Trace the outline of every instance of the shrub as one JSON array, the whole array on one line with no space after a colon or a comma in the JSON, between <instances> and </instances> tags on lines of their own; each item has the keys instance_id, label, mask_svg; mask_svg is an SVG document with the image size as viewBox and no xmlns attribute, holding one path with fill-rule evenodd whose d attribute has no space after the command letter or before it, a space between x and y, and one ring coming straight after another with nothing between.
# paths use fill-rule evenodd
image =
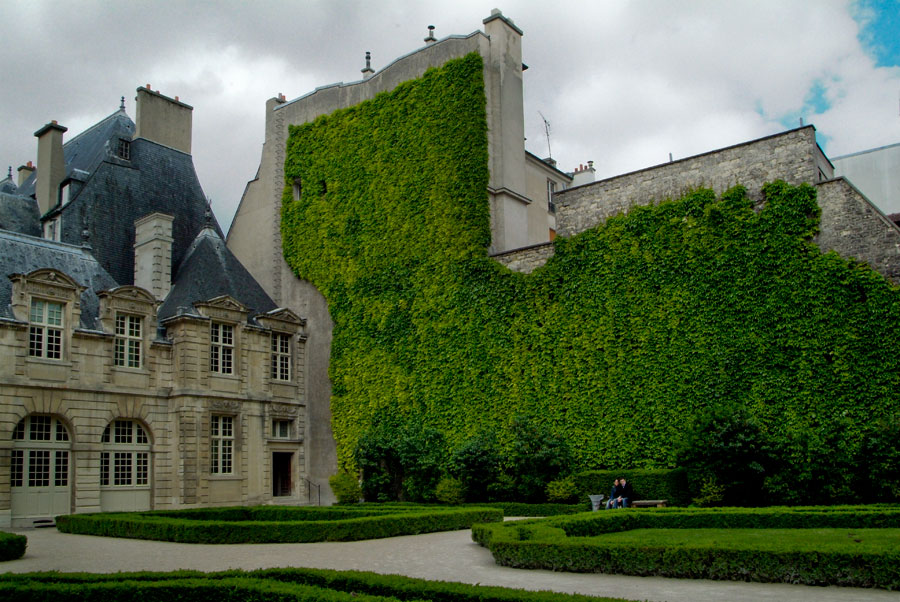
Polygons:
<instances>
[{"instance_id":1,"label":"shrub","mask_svg":"<svg viewBox=\"0 0 900 602\"><path fill-rule=\"evenodd\" d=\"M766 477L773 473L774 459L771 447L758 422L739 407L727 406L715 409L699 417L687 432L676 454L678 465L687 468L692 492L699 497L702 484L712 481L720 487L724 503L728 505L748 506L761 505L767 501L764 485Z\"/></svg>"},{"instance_id":2,"label":"shrub","mask_svg":"<svg viewBox=\"0 0 900 602\"><path fill-rule=\"evenodd\" d=\"M501 459L497 451L496 442L492 436L482 435L468 440L451 455L449 462L449 470L452 476L456 477L462 484L465 490L466 500L470 502L481 502L490 499L489 488L496 483L500 475L500 467Z\"/></svg>"},{"instance_id":3,"label":"shrub","mask_svg":"<svg viewBox=\"0 0 900 602\"><path fill-rule=\"evenodd\" d=\"M439 482L436 488L436 497L438 501L446 504L457 505L462 504L465 500L464 489L462 484L459 480L451 478L442 478Z\"/></svg>"},{"instance_id":4,"label":"shrub","mask_svg":"<svg viewBox=\"0 0 900 602\"><path fill-rule=\"evenodd\" d=\"M564 440L552 434L548 428L529 417L520 416L513 419L512 423L513 443L511 456L509 460L511 473L515 483L514 490L520 500L532 503L546 501L545 494L547 483L556 479L570 469L572 462L570 449Z\"/></svg>"},{"instance_id":5,"label":"shrub","mask_svg":"<svg viewBox=\"0 0 900 602\"><path fill-rule=\"evenodd\" d=\"M578 501L579 495L578 489L573 476L569 476L565 478L553 481L547 484L546 493L548 502L569 503L574 503Z\"/></svg>"},{"instance_id":6,"label":"shrub","mask_svg":"<svg viewBox=\"0 0 900 602\"><path fill-rule=\"evenodd\" d=\"M0 561L12 560L20 558L25 554L28 539L24 536L5 532L0 532Z\"/></svg>"},{"instance_id":7,"label":"shrub","mask_svg":"<svg viewBox=\"0 0 900 602\"><path fill-rule=\"evenodd\" d=\"M436 486L441 475L441 463L444 447L442 435L434 429L409 427L402 429L392 428L384 423L375 425L361 437L355 451L355 461L362 474L361 490L366 501L402 501L425 502L434 500Z\"/></svg>"},{"instance_id":8,"label":"shrub","mask_svg":"<svg viewBox=\"0 0 900 602\"><path fill-rule=\"evenodd\" d=\"M354 476L345 472L340 472L329 477L329 484L339 504L354 504L360 502L362 497L362 491L360 487L358 479Z\"/></svg>"},{"instance_id":9,"label":"shrub","mask_svg":"<svg viewBox=\"0 0 900 602\"><path fill-rule=\"evenodd\" d=\"M854 488L865 502L900 502L900 419L895 416L878 421L872 433L864 439L858 457L858 469L856 473L860 478L855 481Z\"/></svg>"}]
</instances>

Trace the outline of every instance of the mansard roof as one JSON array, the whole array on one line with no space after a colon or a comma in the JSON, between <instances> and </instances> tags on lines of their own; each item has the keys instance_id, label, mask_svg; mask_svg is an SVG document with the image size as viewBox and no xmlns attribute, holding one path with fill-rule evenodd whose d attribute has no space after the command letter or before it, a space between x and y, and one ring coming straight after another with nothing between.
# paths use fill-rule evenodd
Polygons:
<instances>
[{"instance_id":1,"label":"mansard roof","mask_svg":"<svg viewBox=\"0 0 900 602\"><path fill-rule=\"evenodd\" d=\"M36 200L30 197L0 192L0 230L7 230L31 236L40 236L41 232L39 209Z\"/></svg>"},{"instance_id":2,"label":"mansard roof","mask_svg":"<svg viewBox=\"0 0 900 602\"><path fill-rule=\"evenodd\" d=\"M12 293L12 283L8 277L13 274L27 274L40 269L53 269L64 273L85 289L81 296L81 328L98 330L99 305L98 292L116 287L116 281L101 266L87 249L68 244L50 241L9 231L0 231L0 295L0 318L15 319L11 309Z\"/></svg>"},{"instance_id":3,"label":"mansard roof","mask_svg":"<svg viewBox=\"0 0 900 602\"><path fill-rule=\"evenodd\" d=\"M0 181L0 193L13 194L17 194L17 186L13 180L10 166L8 176Z\"/></svg>"},{"instance_id":4,"label":"mansard roof","mask_svg":"<svg viewBox=\"0 0 900 602\"><path fill-rule=\"evenodd\" d=\"M187 252L173 279L172 289L159 309L158 316L160 321L179 313L179 308L191 308L194 303L204 302L227 295L247 308L251 318L277 308L274 302L227 247L220 233L210 226L206 226L196 237Z\"/></svg>"}]
</instances>

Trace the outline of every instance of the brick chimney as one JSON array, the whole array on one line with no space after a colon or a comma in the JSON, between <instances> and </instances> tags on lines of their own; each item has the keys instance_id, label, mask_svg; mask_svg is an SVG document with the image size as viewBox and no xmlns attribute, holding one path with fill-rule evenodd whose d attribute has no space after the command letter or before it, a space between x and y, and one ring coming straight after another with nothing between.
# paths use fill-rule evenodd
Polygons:
<instances>
[{"instance_id":1,"label":"brick chimney","mask_svg":"<svg viewBox=\"0 0 900 602\"><path fill-rule=\"evenodd\" d=\"M35 185L35 192L41 216L57 205L59 186L65 177L65 164L63 152L63 135L68 129L61 126L54 120L34 133L38 140L38 167Z\"/></svg>"},{"instance_id":2,"label":"brick chimney","mask_svg":"<svg viewBox=\"0 0 900 602\"><path fill-rule=\"evenodd\" d=\"M137 88L136 105L136 126L134 138L143 138L186 153L191 154L192 132L192 115L193 107L181 102L177 97L173 99L151 89L149 83L147 86Z\"/></svg>"},{"instance_id":3,"label":"brick chimney","mask_svg":"<svg viewBox=\"0 0 900 602\"><path fill-rule=\"evenodd\" d=\"M172 224L174 220L173 216L156 212L145 216L135 221L134 268L134 284L149 291L159 300L165 299L171 289Z\"/></svg>"},{"instance_id":4,"label":"brick chimney","mask_svg":"<svg viewBox=\"0 0 900 602\"><path fill-rule=\"evenodd\" d=\"M17 168L18 176L17 186L21 187L24 183L31 175L35 170L32 161L28 161L26 165L23 165Z\"/></svg>"}]
</instances>

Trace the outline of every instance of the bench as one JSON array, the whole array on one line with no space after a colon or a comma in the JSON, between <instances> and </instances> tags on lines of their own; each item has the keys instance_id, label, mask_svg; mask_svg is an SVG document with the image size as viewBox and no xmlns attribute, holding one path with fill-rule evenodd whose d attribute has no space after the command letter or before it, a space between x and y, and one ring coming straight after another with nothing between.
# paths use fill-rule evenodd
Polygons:
<instances>
[{"instance_id":1,"label":"bench","mask_svg":"<svg viewBox=\"0 0 900 602\"><path fill-rule=\"evenodd\" d=\"M664 499L660 500L637 500L630 503L629 506L634 508L649 507L666 507L668 500Z\"/></svg>"}]
</instances>

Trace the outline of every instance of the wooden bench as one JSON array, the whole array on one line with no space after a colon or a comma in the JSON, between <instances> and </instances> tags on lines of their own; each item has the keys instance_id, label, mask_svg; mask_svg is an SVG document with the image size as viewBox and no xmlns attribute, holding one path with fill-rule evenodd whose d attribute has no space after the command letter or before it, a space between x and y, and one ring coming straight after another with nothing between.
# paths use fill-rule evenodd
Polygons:
<instances>
[{"instance_id":1,"label":"wooden bench","mask_svg":"<svg viewBox=\"0 0 900 602\"><path fill-rule=\"evenodd\" d=\"M667 500L663 499L664 500L637 500L630 503L629 507L637 508L646 507L667 507Z\"/></svg>"}]
</instances>

